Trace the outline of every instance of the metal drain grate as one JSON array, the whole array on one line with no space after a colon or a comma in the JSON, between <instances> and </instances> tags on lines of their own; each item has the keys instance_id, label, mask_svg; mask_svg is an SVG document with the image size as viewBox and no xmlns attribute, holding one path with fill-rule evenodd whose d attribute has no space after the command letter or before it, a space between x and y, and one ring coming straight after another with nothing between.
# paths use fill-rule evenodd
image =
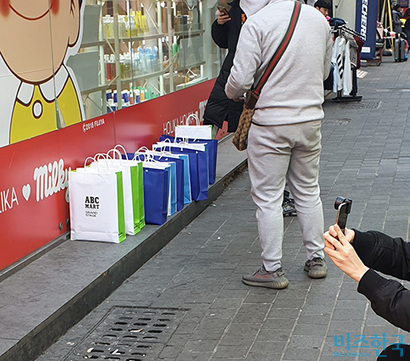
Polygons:
<instances>
[{"instance_id":1,"label":"metal drain grate","mask_svg":"<svg viewBox=\"0 0 410 361\"><path fill-rule=\"evenodd\" d=\"M66 361L103 360L129 361L156 360L178 325L182 322L187 310L179 309L168 309L125 307L113 307L97 326L91 332L73 351L66 359Z\"/></svg>"}]
</instances>

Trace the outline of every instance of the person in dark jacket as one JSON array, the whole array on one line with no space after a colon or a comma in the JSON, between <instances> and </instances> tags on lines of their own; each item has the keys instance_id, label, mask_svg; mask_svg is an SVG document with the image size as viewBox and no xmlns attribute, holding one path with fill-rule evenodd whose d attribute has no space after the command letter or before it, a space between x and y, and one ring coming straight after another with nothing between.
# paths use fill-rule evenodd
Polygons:
<instances>
[{"instance_id":1,"label":"person in dark jacket","mask_svg":"<svg viewBox=\"0 0 410 361\"><path fill-rule=\"evenodd\" d=\"M358 282L358 292L368 298L375 313L399 328L410 332L410 290L406 289L400 282L385 278L376 271L404 280L410 280L410 244L399 238L393 238L383 233L375 231L361 232L357 230L345 229L344 234L337 225L332 225L324 235L325 243L325 252L337 267L354 280ZM388 347L380 354L378 360L410 360L410 345L404 344L396 344Z\"/></svg>"},{"instance_id":2,"label":"person in dark jacket","mask_svg":"<svg viewBox=\"0 0 410 361\"><path fill-rule=\"evenodd\" d=\"M399 34L402 32L402 25L401 21L402 13L402 7L398 4L396 4L393 9L392 13L393 31Z\"/></svg>"},{"instance_id":3,"label":"person in dark jacket","mask_svg":"<svg viewBox=\"0 0 410 361\"><path fill-rule=\"evenodd\" d=\"M224 89L233 64L233 60L239 35L242 25L246 21L246 16L244 12L240 7L240 0L234 0L228 4L231 6L227 16L219 11L218 17L212 25L212 37L215 43L221 48L229 50L224 60L217 79L208 99L204 114L204 124L213 125L215 135L218 129L222 127L224 121L228 121L228 132L235 132L238 125L239 118L243 108L243 101L236 102L227 98Z\"/></svg>"}]
</instances>

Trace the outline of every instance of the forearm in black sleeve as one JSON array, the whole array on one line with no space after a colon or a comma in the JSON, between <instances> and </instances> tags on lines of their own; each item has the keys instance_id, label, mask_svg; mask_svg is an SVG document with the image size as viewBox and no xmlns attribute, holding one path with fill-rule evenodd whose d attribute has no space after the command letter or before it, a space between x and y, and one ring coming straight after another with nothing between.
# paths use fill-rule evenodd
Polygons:
<instances>
[{"instance_id":1,"label":"forearm in black sleeve","mask_svg":"<svg viewBox=\"0 0 410 361\"><path fill-rule=\"evenodd\" d=\"M366 266L367 266L383 273L389 275L405 280L410 280L410 245L401 238L393 238L383 233L375 231L362 232L355 230L355 237L352 244L358 255Z\"/></svg>"},{"instance_id":2,"label":"forearm in black sleeve","mask_svg":"<svg viewBox=\"0 0 410 361\"><path fill-rule=\"evenodd\" d=\"M371 306L374 312L394 325L402 329L410 332L410 291L403 286L400 282L393 280L389 280L383 277L370 268L358 283L358 292L367 297L371 303Z\"/></svg>"},{"instance_id":3,"label":"forearm in black sleeve","mask_svg":"<svg viewBox=\"0 0 410 361\"><path fill-rule=\"evenodd\" d=\"M227 24L223 24L223 25L218 24L216 19L212 25L211 32L213 40L220 48L227 49L228 47L228 33Z\"/></svg>"}]
</instances>

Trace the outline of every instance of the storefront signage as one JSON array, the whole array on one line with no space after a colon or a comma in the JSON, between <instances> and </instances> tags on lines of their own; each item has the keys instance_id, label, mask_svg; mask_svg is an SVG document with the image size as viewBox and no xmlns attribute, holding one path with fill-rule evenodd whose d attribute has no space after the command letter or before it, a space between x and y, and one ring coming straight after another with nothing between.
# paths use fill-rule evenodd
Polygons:
<instances>
[{"instance_id":1,"label":"storefront signage","mask_svg":"<svg viewBox=\"0 0 410 361\"><path fill-rule=\"evenodd\" d=\"M8 266L69 231L69 195L68 182L69 170L83 166L87 157L107 151L117 144L123 145L127 151L132 152L143 146L151 147L162 133L173 134L174 124L184 122L188 114L195 113L202 116L204 105L215 82L212 80L133 106L26 140L0 148L0 225L1 235L0 270Z\"/></svg>"},{"instance_id":2,"label":"storefront signage","mask_svg":"<svg viewBox=\"0 0 410 361\"><path fill-rule=\"evenodd\" d=\"M377 13L378 7L377 2L366 0L357 0L356 5L356 31L363 36L365 42L361 54L361 58L366 60L370 60L374 59L375 55L376 43L376 29Z\"/></svg>"}]
</instances>

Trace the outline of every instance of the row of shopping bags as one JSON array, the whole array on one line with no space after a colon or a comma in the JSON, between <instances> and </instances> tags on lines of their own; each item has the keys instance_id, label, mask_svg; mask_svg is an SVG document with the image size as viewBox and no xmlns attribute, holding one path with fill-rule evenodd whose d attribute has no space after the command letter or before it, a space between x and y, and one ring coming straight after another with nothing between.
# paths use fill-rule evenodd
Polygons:
<instances>
[{"instance_id":1,"label":"row of shopping bags","mask_svg":"<svg viewBox=\"0 0 410 361\"><path fill-rule=\"evenodd\" d=\"M69 184L71 239L120 243L129 235L137 234L146 223L160 225L166 222L168 217L183 209L186 204L208 198L208 187L215 182L217 149L217 141L213 139L192 139L174 138L163 135L150 151L146 146L133 153L127 152L122 146L118 146L104 154L98 154L91 158L86 159L84 166L70 171Z\"/></svg>"},{"instance_id":2,"label":"row of shopping bags","mask_svg":"<svg viewBox=\"0 0 410 361\"><path fill-rule=\"evenodd\" d=\"M144 162L144 189L147 195L151 186L154 192L158 189L158 186L154 187L147 183L150 177L149 172L149 166L158 163L169 164L169 178L168 183L169 187L168 196L169 199L167 215L163 214L162 218L159 218L158 212L146 212L146 223L162 224L167 220L166 216L172 215L176 212L182 210L186 204L207 199L209 185L214 184L216 175L217 145L217 140L211 139L189 139L175 138L163 135L156 144L152 144L152 149L145 148L139 149L136 153L127 153L127 159L132 160L139 160Z\"/></svg>"}]
</instances>

